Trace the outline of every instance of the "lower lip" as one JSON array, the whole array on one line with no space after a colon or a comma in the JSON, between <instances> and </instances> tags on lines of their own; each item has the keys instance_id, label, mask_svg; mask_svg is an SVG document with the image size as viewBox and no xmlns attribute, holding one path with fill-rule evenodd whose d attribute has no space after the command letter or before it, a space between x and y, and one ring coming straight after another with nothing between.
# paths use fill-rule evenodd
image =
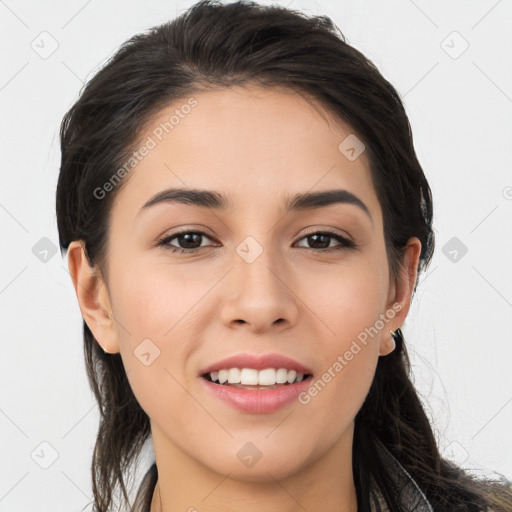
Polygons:
<instances>
[{"instance_id":1,"label":"lower lip","mask_svg":"<svg viewBox=\"0 0 512 512\"><path fill-rule=\"evenodd\" d=\"M274 412L290 404L297 398L299 394L307 390L312 379L311 375L300 382L286 385L271 389L250 389L238 388L231 386L216 384L202 377L200 379L206 387L206 389L225 403L244 412L260 414Z\"/></svg>"}]
</instances>

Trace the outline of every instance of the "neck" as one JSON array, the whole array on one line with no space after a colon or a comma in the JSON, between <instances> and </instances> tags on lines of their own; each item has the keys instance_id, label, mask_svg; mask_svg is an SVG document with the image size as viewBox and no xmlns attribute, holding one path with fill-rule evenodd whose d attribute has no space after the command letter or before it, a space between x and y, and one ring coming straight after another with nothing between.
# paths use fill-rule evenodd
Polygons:
<instances>
[{"instance_id":1,"label":"neck","mask_svg":"<svg viewBox=\"0 0 512 512\"><path fill-rule=\"evenodd\" d=\"M296 472L280 477L272 476L272 470L260 473L256 480L249 480L229 472L224 475L211 470L185 454L165 437L161 431L152 427L156 462L158 470L158 480L153 496L150 512L173 512L177 511L198 512L234 512L242 509L246 512L258 512L263 509L267 512L295 512L299 509L304 510L316 510L321 502L323 512L357 512L357 499L352 470L352 450L353 424L332 448L317 460L300 468Z\"/></svg>"}]
</instances>

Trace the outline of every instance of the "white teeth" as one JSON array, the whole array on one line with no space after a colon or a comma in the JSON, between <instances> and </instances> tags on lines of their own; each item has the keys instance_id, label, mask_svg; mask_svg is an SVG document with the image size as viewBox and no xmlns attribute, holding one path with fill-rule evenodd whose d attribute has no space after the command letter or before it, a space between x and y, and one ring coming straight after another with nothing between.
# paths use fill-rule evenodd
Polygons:
<instances>
[{"instance_id":1,"label":"white teeth","mask_svg":"<svg viewBox=\"0 0 512 512\"><path fill-rule=\"evenodd\" d=\"M288 372L287 380L289 384L293 383L295 381L296 375L296 371L294 370L290 370L292 371Z\"/></svg>"},{"instance_id":2,"label":"white teeth","mask_svg":"<svg viewBox=\"0 0 512 512\"><path fill-rule=\"evenodd\" d=\"M218 377L220 384L224 384L228 379L228 370L220 370L218 373Z\"/></svg>"},{"instance_id":3,"label":"white teeth","mask_svg":"<svg viewBox=\"0 0 512 512\"><path fill-rule=\"evenodd\" d=\"M240 383L244 385L257 385L258 383L258 370L246 368L243 368L240 373Z\"/></svg>"},{"instance_id":4,"label":"white teeth","mask_svg":"<svg viewBox=\"0 0 512 512\"><path fill-rule=\"evenodd\" d=\"M275 384L276 382L276 370L272 368L268 368L268 369L261 370L259 371L258 380L258 384L261 385L270 386Z\"/></svg>"},{"instance_id":5,"label":"white teeth","mask_svg":"<svg viewBox=\"0 0 512 512\"><path fill-rule=\"evenodd\" d=\"M277 370L276 374L276 378L275 382L279 384L283 384L288 381L287 380L288 371L286 369L282 368L281 368Z\"/></svg>"},{"instance_id":6,"label":"white teeth","mask_svg":"<svg viewBox=\"0 0 512 512\"><path fill-rule=\"evenodd\" d=\"M273 386L276 384L290 384L303 381L304 373L299 373L294 370L289 371L284 368L275 369L269 368L259 371L255 369L247 368L231 368L212 372L209 374L212 381L222 383L261 386Z\"/></svg>"},{"instance_id":7,"label":"white teeth","mask_svg":"<svg viewBox=\"0 0 512 512\"><path fill-rule=\"evenodd\" d=\"M241 373L239 369L237 368L232 368L228 370L228 383L240 383L241 381Z\"/></svg>"}]
</instances>

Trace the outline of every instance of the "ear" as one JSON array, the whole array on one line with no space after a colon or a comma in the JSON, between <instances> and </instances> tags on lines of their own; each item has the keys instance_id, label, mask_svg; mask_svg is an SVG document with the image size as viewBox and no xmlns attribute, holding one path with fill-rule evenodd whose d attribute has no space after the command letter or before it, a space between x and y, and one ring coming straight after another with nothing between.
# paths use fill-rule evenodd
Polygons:
<instances>
[{"instance_id":1,"label":"ear","mask_svg":"<svg viewBox=\"0 0 512 512\"><path fill-rule=\"evenodd\" d=\"M408 241L403 253L402 267L395 282L391 283L388 299L387 310L397 312L388 326L382 340L379 355L386 355L392 352L395 347L395 342L388 330L390 329L394 331L403 324L408 314L413 293L417 278L417 272L419 260L421 252L421 241L416 237L411 237Z\"/></svg>"},{"instance_id":2,"label":"ear","mask_svg":"<svg viewBox=\"0 0 512 512\"><path fill-rule=\"evenodd\" d=\"M83 241L79 240L70 243L67 254L68 266L79 304L82 315L92 333L105 352L112 354L119 352L119 343L107 287L98 269L90 266Z\"/></svg>"}]
</instances>

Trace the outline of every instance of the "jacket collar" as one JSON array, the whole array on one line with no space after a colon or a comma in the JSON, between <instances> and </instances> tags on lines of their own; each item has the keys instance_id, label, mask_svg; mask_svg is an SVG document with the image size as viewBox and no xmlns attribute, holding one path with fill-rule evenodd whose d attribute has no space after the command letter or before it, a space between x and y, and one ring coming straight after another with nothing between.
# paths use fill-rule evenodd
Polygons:
<instances>
[{"instance_id":1,"label":"jacket collar","mask_svg":"<svg viewBox=\"0 0 512 512\"><path fill-rule=\"evenodd\" d=\"M399 491L398 495L400 508L409 512L434 512L432 506L418 485L407 471L391 453L379 439L376 439L379 454L384 462L390 476ZM376 484L374 487L382 512L390 512L386 504L383 495ZM371 512L376 512L376 508L372 501L371 508Z\"/></svg>"}]
</instances>

